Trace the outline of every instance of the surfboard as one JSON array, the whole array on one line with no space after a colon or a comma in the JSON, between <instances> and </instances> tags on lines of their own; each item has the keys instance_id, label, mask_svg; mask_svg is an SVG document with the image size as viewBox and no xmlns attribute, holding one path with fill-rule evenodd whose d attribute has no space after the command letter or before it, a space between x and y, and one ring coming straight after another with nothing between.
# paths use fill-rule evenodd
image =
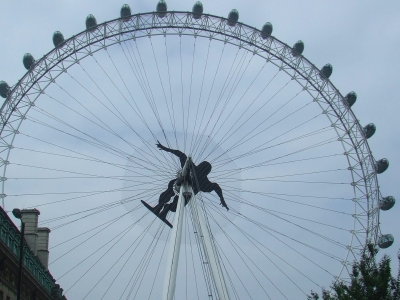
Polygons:
<instances>
[{"instance_id":1,"label":"surfboard","mask_svg":"<svg viewBox=\"0 0 400 300\"><path fill-rule=\"evenodd\" d=\"M167 225L171 228L173 228L173 226L169 221L164 218L164 219L162 218L157 214L153 211L153 207L146 203L145 201L141 200L142 204L148 209L161 220Z\"/></svg>"}]
</instances>

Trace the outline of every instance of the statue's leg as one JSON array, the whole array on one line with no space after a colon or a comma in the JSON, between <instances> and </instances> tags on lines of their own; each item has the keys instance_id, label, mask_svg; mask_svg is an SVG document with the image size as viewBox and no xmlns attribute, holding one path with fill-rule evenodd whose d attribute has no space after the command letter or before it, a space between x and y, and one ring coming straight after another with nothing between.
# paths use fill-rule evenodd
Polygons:
<instances>
[{"instance_id":1,"label":"statue's leg","mask_svg":"<svg viewBox=\"0 0 400 300\"><path fill-rule=\"evenodd\" d=\"M164 219L169 211L176 212L178 200L179 196L176 195L174 198L172 203L165 204L163 209L159 214L160 218Z\"/></svg>"},{"instance_id":2,"label":"statue's leg","mask_svg":"<svg viewBox=\"0 0 400 300\"><path fill-rule=\"evenodd\" d=\"M176 180L177 179L174 179L169 182L167 190L166 190L160 194L159 201L159 203L153 208L153 212L157 214L160 212L164 205L165 204L170 201L170 198L175 194L173 190L173 186Z\"/></svg>"}]
</instances>

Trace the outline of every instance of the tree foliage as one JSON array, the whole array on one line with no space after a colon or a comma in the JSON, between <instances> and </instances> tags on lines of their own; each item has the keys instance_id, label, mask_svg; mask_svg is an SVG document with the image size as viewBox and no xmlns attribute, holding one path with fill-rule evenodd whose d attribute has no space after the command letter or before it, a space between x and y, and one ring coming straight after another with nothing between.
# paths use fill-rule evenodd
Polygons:
<instances>
[{"instance_id":1,"label":"tree foliage","mask_svg":"<svg viewBox=\"0 0 400 300\"><path fill-rule=\"evenodd\" d=\"M397 278L391 276L390 257L385 255L378 264L376 261L376 256L379 250L373 245L369 243L364 251L359 262L354 262L350 276L350 282L336 281L331 287L331 292L324 289L322 291L322 300L400 300L400 267ZM320 299L318 293L312 291L307 300L316 300Z\"/></svg>"}]
</instances>

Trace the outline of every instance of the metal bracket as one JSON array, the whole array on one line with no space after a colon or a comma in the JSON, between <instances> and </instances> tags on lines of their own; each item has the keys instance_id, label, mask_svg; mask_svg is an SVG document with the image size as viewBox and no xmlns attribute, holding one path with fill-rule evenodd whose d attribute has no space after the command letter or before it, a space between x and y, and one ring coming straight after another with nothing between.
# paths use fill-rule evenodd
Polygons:
<instances>
[{"instance_id":1,"label":"metal bracket","mask_svg":"<svg viewBox=\"0 0 400 300\"><path fill-rule=\"evenodd\" d=\"M184 194L183 195L187 204L188 200L189 201L192 196L192 193L187 191L186 191L182 193Z\"/></svg>"}]
</instances>

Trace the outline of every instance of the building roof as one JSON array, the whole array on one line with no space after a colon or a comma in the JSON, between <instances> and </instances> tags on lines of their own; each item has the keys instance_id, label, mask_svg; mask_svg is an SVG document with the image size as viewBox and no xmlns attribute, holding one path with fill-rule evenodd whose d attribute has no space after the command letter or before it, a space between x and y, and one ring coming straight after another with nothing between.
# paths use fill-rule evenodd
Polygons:
<instances>
[{"instance_id":1,"label":"building roof","mask_svg":"<svg viewBox=\"0 0 400 300\"><path fill-rule=\"evenodd\" d=\"M62 296L62 290L59 285L55 283L56 281L51 274L45 267L39 259L31 250L25 240L24 243L24 248L23 265L26 271L28 271L49 294L50 295L56 293L59 298L63 297ZM9 217L2 207L0 207L0 240L4 246L5 246L14 254L16 259L19 260L20 238L20 231Z\"/></svg>"}]
</instances>

